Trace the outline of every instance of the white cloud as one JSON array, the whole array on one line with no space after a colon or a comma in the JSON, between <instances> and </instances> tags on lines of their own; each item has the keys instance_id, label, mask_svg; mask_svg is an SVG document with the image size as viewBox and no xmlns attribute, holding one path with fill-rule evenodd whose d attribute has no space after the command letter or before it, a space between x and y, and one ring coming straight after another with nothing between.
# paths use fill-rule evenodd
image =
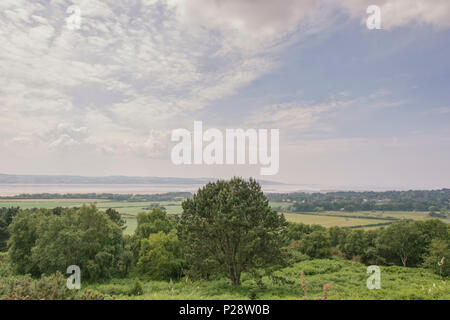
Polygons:
<instances>
[{"instance_id":1,"label":"white cloud","mask_svg":"<svg viewBox=\"0 0 450 320\"><path fill-rule=\"evenodd\" d=\"M254 52L260 50L263 46L267 49L274 45L278 45L280 40L296 31L307 33L311 27L327 24L325 18L328 12L327 8L322 7L318 1L310 0L299 1L295 0L284 0L282 5L276 1L268 0L219 0L215 1L203 0L167 0L171 4L176 6L179 19L191 27L198 27L198 33L202 28L219 31L224 38L222 43L224 52L237 47L248 52ZM303 26L303 30L298 29Z\"/></svg>"},{"instance_id":2,"label":"white cloud","mask_svg":"<svg viewBox=\"0 0 450 320\"><path fill-rule=\"evenodd\" d=\"M291 16L290 10L281 9L271 21L267 20L276 7L270 2L262 3L261 16L240 16L242 5L237 2L225 4L226 13L220 23L215 22L217 17L222 15L220 7L209 6L210 13L199 24L195 23L196 6L202 6L202 2L148 1L139 9L112 1L89 1L82 0L72 2L80 7L82 15L82 29L77 31L66 29L65 22L67 5L66 1L55 1L49 4L29 1L1 2L5 13L0 13L0 39L4 48L0 53L0 72L9 76L0 80L0 107L5 115L0 122L16 132L4 135L32 137L70 119L91 130L90 143L108 149L105 144L111 144L111 149L117 148L109 136L119 137L98 128L105 128L123 133L122 138L140 144L149 128L167 127L168 120L176 127L177 117L202 109L214 102L233 94L273 68L275 64L266 51L294 28L305 13L298 10ZM55 146L79 143L70 133L63 133L50 143ZM233 29L236 23L227 23L228 19L235 21L249 21L237 32ZM257 32L265 20L270 27L262 33ZM258 44L247 51L244 47L251 43ZM80 98L89 91L93 96ZM137 150L141 148L133 147L126 150ZM105 92L97 94L99 87ZM116 101L109 100L114 95ZM140 1L131 1L131 5Z\"/></svg>"},{"instance_id":3,"label":"white cloud","mask_svg":"<svg viewBox=\"0 0 450 320\"><path fill-rule=\"evenodd\" d=\"M143 141L132 141L127 143L128 148L133 152L143 157L148 158L156 159L167 158L169 147L170 149L170 132L166 131L151 130L147 139Z\"/></svg>"},{"instance_id":4,"label":"white cloud","mask_svg":"<svg viewBox=\"0 0 450 320\"><path fill-rule=\"evenodd\" d=\"M280 128L300 132L311 128L320 118L320 114L327 112L338 107L341 103L333 101L329 103L314 105L306 103L288 103L272 105L264 108L253 115L250 121L252 123L259 127Z\"/></svg>"},{"instance_id":5,"label":"white cloud","mask_svg":"<svg viewBox=\"0 0 450 320\"><path fill-rule=\"evenodd\" d=\"M361 22L365 24L367 17L365 13L366 8L370 5L379 5L381 10L382 26L383 29L390 29L412 25L430 25L439 28L446 28L450 27L450 1L446 0L352 0L340 1L336 0L339 4L353 16L361 19Z\"/></svg>"},{"instance_id":6,"label":"white cloud","mask_svg":"<svg viewBox=\"0 0 450 320\"><path fill-rule=\"evenodd\" d=\"M283 5L273 0L134 0L123 1L75 0L71 4L79 5L82 15L82 30L69 30L65 24L68 1L1 0L0 5L0 75L0 141L19 146L27 141L44 150L80 146L108 153L131 153L148 156L160 156L165 152L164 131L181 126L196 113L232 95L278 66L277 54L293 41L330 27L338 8L343 9L356 20L364 19L367 1L359 0L342 1L284 0ZM395 2L381 1L384 27L392 28L416 23L444 27L450 26L449 1L415 1L399 0ZM337 107L332 104L316 105L312 104L300 105L295 103L268 107L250 120L272 126L307 128L316 124L320 115Z\"/></svg>"},{"instance_id":7,"label":"white cloud","mask_svg":"<svg viewBox=\"0 0 450 320\"><path fill-rule=\"evenodd\" d=\"M48 142L51 148L64 148L62 149L70 148L75 146L79 146L85 143L87 138L89 137L89 133L87 127L76 127L70 124L66 123L59 123L57 127L44 133L41 137L44 141Z\"/></svg>"}]
</instances>

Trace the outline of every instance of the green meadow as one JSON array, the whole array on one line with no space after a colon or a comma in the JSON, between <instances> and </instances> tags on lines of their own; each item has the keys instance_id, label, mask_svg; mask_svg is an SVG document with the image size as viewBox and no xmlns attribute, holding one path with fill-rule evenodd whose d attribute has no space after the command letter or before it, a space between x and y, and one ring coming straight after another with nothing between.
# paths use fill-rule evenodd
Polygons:
<instances>
[{"instance_id":1,"label":"green meadow","mask_svg":"<svg viewBox=\"0 0 450 320\"><path fill-rule=\"evenodd\" d=\"M421 300L438 299L446 300L450 299L450 284L429 270L420 268L406 268L395 266L381 266L381 289L368 290L367 285L367 266L356 262L341 260L337 259L319 259L303 261L277 271L272 276L263 276L260 281L255 281L249 274L243 274L241 286L231 286L228 279L192 281L188 278L173 282L140 279L143 291L141 295L132 295L133 278L123 279L114 279L102 284L87 285L86 288L111 296L117 299L172 300L198 300L218 299L222 300L271 299L289 300L306 299L315 300L324 298L324 284L330 288L326 293L326 298L330 300L367 299ZM303 270L304 281L300 278Z\"/></svg>"}]
</instances>

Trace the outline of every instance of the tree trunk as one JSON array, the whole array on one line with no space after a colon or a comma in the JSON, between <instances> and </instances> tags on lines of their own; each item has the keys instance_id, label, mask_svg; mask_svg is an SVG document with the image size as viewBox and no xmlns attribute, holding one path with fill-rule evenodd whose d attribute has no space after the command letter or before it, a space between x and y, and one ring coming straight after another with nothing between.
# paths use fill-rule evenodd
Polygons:
<instances>
[{"instance_id":1,"label":"tree trunk","mask_svg":"<svg viewBox=\"0 0 450 320\"><path fill-rule=\"evenodd\" d=\"M405 266L406 268L407 262L407 257L402 257L401 260L404 268Z\"/></svg>"},{"instance_id":2,"label":"tree trunk","mask_svg":"<svg viewBox=\"0 0 450 320\"><path fill-rule=\"evenodd\" d=\"M232 283L233 286L237 286L240 285L240 272L233 271L235 272L232 272L230 276Z\"/></svg>"}]
</instances>

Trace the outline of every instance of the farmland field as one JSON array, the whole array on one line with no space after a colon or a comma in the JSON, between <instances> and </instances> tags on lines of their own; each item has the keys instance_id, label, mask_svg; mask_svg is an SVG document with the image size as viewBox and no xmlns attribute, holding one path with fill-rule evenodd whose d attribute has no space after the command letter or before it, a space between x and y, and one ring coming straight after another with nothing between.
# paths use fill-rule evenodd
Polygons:
<instances>
[{"instance_id":1,"label":"farmland field","mask_svg":"<svg viewBox=\"0 0 450 320\"><path fill-rule=\"evenodd\" d=\"M387 223L391 222L390 220L374 219L366 219L336 216L336 217L329 216L325 216L314 214L306 214L288 213L284 213L286 219L291 222L309 224L318 224L327 227L337 226L342 227L349 227L365 225L369 225L381 223Z\"/></svg>"}]
</instances>

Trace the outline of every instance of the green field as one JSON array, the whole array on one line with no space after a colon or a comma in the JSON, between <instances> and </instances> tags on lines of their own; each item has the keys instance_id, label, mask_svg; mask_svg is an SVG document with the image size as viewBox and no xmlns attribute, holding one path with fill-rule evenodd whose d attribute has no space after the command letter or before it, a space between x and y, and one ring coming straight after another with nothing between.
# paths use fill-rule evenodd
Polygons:
<instances>
[{"instance_id":1,"label":"green field","mask_svg":"<svg viewBox=\"0 0 450 320\"><path fill-rule=\"evenodd\" d=\"M288 221L307 224L319 224L328 227L334 226L345 227L355 227L370 228L374 225L381 224L386 224L397 220L404 219L421 220L428 219L428 212L400 211L361 211L353 212L331 211L324 212L298 213L284 213ZM116 201L84 199L68 199L64 200L58 199L53 200L43 199L41 200L0 200L0 207L11 207L18 206L25 209L30 208L45 208L49 209L57 207L78 207L84 204L96 203L98 208L102 210L113 208L120 212L127 223L127 228L125 233L129 234L133 233L137 225L135 217L139 212L143 212L149 205L158 203L165 208L168 214L180 214L182 211L181 202L177 201L143 202ZM272 202L271 206L281 211L289 206L289 203L283 202ZM447 223L450 223L450 217L442 220Z\"/></svg>"},{"instance_id":2,"label":"green field","mask_svg":"<svg viewBox=\"0 0 450 320\"><path fill-rule=\"evenodd\" d=\"M437 275L426 269L416 268L405 268L394 266L381 267L381 289L368 290L366 283L368 277L367 266L354 262L335 259L316 259L297 263L290 267L284 268L274 272L275 277L263 276L262 282L258 284L247 275L243 273L241 286L235 288L229 284L229 280L225 279L192 282L187 278L173 283L162 281L151 281L141 280L144 291L143 295L136 296L128 295L134 279L116 279L103 284L88 285L87 288L92 289L113 296L117 299L161 299L165 300L178 299L196 299L200 300L215 299L228 300L253 299L305 299L302 287L300 273L304 271L308 294L308 299L317 299L323 297L323 284L333 283L327 297L331 300L360 299L441 299L446 300L450 299L450 285Z\"/></svg>"},{"instance_id":3,"label":"green field","mask_svg":"<svg viewBox=\"0 0 450 320\"><path fill-rule=\"evenodd\" d=\"M327 227L337 226L342 227L351 227L364 225L368 225L380 223L388 223L392 221L387 220L377 219L378 220L370 219L366 219L335 216L337 217L330 216L326 216L310 214L284 213L286 219L291 222L309 224L318 224Z\"/></svg>"}]
</instances>

